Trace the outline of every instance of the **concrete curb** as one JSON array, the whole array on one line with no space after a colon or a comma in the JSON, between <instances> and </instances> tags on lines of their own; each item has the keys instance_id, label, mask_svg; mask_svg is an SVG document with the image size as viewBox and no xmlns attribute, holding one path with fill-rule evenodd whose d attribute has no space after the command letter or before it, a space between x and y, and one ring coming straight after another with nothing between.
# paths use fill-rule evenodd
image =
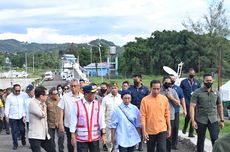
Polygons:
<instances>
[{"instance_id":1,"label":"concrete curb","mask_svg":"<svg viewBox=\"0 0 230 152\"><path fill-rule=\"evenodd\" d=\"M182 141L182 143L184 143L190 147L188 148L194 149L195 152L196 150L197 141L197 137L195 134L195 137L188 137L188 136L187 132L186 134L183 134L181 130L179 130L179 134L178 134L179 136ZM210 140L206 138L205 140L204 149L206 152L212 152L212 145L211 140Z\"/></svg>"}]
</instances>

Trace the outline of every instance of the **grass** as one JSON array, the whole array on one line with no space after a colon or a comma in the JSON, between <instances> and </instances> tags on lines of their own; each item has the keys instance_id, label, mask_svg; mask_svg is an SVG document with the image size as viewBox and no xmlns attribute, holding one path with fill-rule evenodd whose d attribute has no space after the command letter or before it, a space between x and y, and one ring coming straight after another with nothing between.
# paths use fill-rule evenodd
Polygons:
<instances>
[{"instance_id":1,"label":"grass","mask_svg":"<svg viewBox=\"0 0 230 152\"><path fill-rule=\"evenodd\" d=\"M125 81L129 81L130 84L133 84L132 76L129 77L131 78L113 78L109 79L105 77L103 77L103 82L107 82L108 83L112 81L113 81L117 82L120 87L122 86L122 82ZM150 81L154 79L162 81L160 80L162 80L162 76L148 75L143 75L142 81L145 86L149 87L149 85ZM102 78L100 77L91 77L89 78L90 82L97 83L95 84L100 85L101 81L102 83Z\"/></svg>"},{"instance_id":2,"label":"grass","mask_svg":"<svg viewBox=\"0 0 230 152\"><path fill-rule=\"evenodd\" d=\"M145 86L149 87L149 84L152 79L153 81L153 79L162 81L163 77L164 76L158 75L142 75L142 81ZM126 80L130 82L130 84L134 84L133 83L132 77L131 74L129 78L120 78L122 77L113 78L109 79L105 77L103 77L103 82L108 82L113 81L117 82L119 86L121 86L123 81L127 81ZM102 78L100 77L91 77L89 78L90 82L96 83L98 86L102 82ZM217 86L218 81L216 77L216 80L214 77L213 88L217 89L218 84ZM222 85L226 83L229 79L222 79ZM200 80L200 81L202 85L202 80Z\"/></svg>"},{"instance_id":3,"label":"grass","mask_svg":"<svg viewBox=\"0 0 230 152\"><path fill-rule=\"evenodd\" d=\"M220 137L224 136L225 135L230 133L230 120L225 120L224 125L225 125L223 129L220 129L219 136ZM180 130L182 130L184 123L184 115L181 114L180 117L180 128L179 126ZM206 137L210 139L210 135L208 129L206 131ZM188 133L189 128L189 124L187 130ZM197 133L195 132L194 132L195 134Z\"/></svg>"}]
</instances>

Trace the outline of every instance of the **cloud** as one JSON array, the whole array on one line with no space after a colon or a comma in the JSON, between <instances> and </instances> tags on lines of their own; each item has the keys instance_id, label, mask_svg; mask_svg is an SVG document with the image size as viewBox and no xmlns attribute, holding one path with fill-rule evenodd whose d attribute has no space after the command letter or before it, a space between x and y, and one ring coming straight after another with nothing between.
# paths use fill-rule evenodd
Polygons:
<instances>
[{"instance_id":1,"label":"cloud","mask_svg":"<svg viewBox=\"0 0 230 152\"><path fill-rule=\"evenodd\" d=\"M98 39L104 39L112 41L116 40L116 43L119 44L130 41L134 41L134 40L137 35L130 35L112 34L92 35L80 34L82 35L62 35L58 33L59 31L57 30L45 28L28 28L26 33L25 34L7 33L0 34L0 39L11 39L12 37L18 40L25 42L29 42L48 43L66 43L70 42L79 43L86 43L93 40ZM138 37L146 37L150 35L148 35L139 35Z\"/></svg>"},{"instance_id":2,"label":"cloud","mask_svg":"<svg viewBox=\"0 0 230 152\"><path fill-rule=\"evenodd\" d=\"M189 17L195 20L201 19L203 15L208 12L208 8L209 0L195 0L191 1L185 0L143 0L139 1L129 0L99 0L95 1L89 0L57 0L38 0L34 1L28 0L10 0L6 1L0 1L0 23L0 35L0 39L15 38L22 41L48 43L50 42L63 43L67 41L72 42L84 42L96 38L108 38L112 41L120 45L124 44L128 41L140 36L146 37L156 30L182 30L183 28L181 23ZM226 1L225 3L226 13L229 17L230 2Z\"/></svg>"}]
</instances>

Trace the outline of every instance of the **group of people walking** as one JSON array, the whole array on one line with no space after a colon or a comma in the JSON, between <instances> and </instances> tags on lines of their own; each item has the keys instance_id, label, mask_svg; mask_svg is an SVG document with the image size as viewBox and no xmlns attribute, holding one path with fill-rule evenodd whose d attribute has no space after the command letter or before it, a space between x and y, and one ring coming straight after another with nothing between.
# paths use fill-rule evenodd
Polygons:
<instances>
[{"instance_id":1,"label":"group of people walking","mask_svg":"<svg viewBox=\"0 0 230 152\"><path fill-rule=\"evenodd\" d=\"M203 79L204 85L202 88L199 81L194 79L195 71L191 68L189 71L189 76L181 82L180 86L175 85L176 77L173 75L165 76L162 81L156 80L151 80L149 88L142 84L142 76L138 74L133 75L133 86L127 81L122 82L122 91L116 82L112 82L108 83L104 82L100 84L99 91L97 85L93 83L88 84L76 79L70 81L69 87L65 86L67 91L61 90L60 85L49 90L42 86L39 86L35 88L31 85L27 86L26 93L22 93L20 85L16 83L13 87L13 92L6 97L5 104L5 116L10 124L13 142L13 149L17 149L18 145L17 137L20 132L22 145L26 145L26 133L25 124L27 124L30 147L33 152L40 152L42 148L49 152L56 152L55 139L56 133L58 138L58 152L64 151L64 142L66 134L68 152L73 152L75 148L79 152L100 152L100 141L101 139L104 151L115 152L132 152L136 150L143 151L143 143L147 143L147 151L152 152L156 151L161 152L169 152L173 149L178 150L178 135L180 114L181 110L185 117L185 123L182 131L185 135L190 120L191 123L188 136L194 138L193 130L196 129L197 135L197 152L203 152L206 129L208 128L213 146L218 138L219 128L224 128L223 106L218 92L212 89L213 77L209 74L204 74Z\"/></svg>"}]
</instances>

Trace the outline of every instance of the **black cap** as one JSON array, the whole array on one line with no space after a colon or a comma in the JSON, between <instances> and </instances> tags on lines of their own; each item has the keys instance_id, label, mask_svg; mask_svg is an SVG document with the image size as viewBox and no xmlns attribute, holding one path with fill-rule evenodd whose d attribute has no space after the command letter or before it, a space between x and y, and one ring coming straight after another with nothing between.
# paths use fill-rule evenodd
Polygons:
<instances>
[{"instance_id":1,"label":"black cap","mask_svg":"<svg viewBox=\"0 0 230 152\"><path fill-rule=\"evenodd\" d=\"M97 87L94 85L87 85L83 87L82 88L83 92L86 93L91 93L89 92L94 93L97 91Z\"/></svg>"},{"instance_id":2,"label":"black cap","mask_svg":"<svg viewBox=\"0 0 230 152\"><path fill-rule=\"evenodd\" d=\"M121 98L123 98L123 96L127 94L131 95L131 92L128 90L122 90L120 94L121 94Z\"/></svg>"},{"instance_id":3,"label":"black cap","mask_svg":"<svg viewBox=\"0 0 230 152\"><path fill-rule=\"evenodd\" d=\"M26 93L30 93L34 88L32 84L29 84L26 88Z\"/></svg>"}]
</instances>

